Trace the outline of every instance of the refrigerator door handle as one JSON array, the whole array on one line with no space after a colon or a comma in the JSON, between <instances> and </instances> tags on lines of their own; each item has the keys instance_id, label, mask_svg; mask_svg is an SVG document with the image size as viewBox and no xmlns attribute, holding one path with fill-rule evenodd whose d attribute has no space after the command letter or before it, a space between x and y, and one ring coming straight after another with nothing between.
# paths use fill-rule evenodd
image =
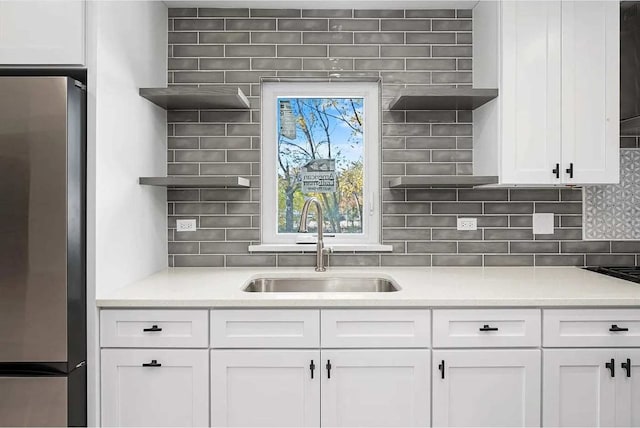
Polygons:
<instances>
[{"instance_id":1,"label":"refrigerator door handle","mask_svg":"<svg viewBox=\"0 0 640 428\"><path fill-rule=\"evenodd\" d=\"M43 376L65 376L68 372L67 363L0 363L0 376L22 376L26 377Z\"/></svg>"}]
</instances>

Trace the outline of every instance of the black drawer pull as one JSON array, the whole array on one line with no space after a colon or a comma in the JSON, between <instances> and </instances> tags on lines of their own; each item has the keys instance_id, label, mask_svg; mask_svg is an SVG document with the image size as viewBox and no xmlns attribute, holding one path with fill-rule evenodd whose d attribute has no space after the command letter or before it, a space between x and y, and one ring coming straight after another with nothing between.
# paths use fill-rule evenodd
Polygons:
<instances>
[{"instance_id":1,"label":"black drawer pull","mask_svg":"<svg viewBox=\"0 0 640 428\"><path fill-rule=\"evenodd\" d=\"M145 367L161 367L161 364L157 362L158 361L154 359L149 363L143 363L142 366Z\"/></svg>"},{"instance_id":2,"label":"black drawer pull","mask_svg":"<svg viewBox=\"0 0 640 428\"><path fill-rule=\"evenodd\" d=\"M630 378L631 376L631 361L628 357L626 360L626 362L621 363L621 367L626 370L626 377Z\"/></svg>"},{"instance_id":3,"label":"black drawer pull","mask_svg":"<svg viewBox=\"0 0 640 428\"><path fill-rule=\"evenodd\" d=\"M441 375L441 379L445 379L445 361L443 360L441 360L441 362L438 366L439 371L440 369Z\"/></svg>"},{"instance_id":4,"label":"black drawer pull","mask_svg":"<svg viewBox=\"0 0 640 428\"><path fill-rule=\"evenodd\" d=\"M498 328L496 327L490 327L489 325L485 324L483 327L479 328L479 331L484 331L482 332L491 331L498 331Z\"/></svg>"},{"instance_id":5,"label":"black drawer pull","mask_svg":"<svg viewBox=\"0 0 640 428\"><path fill-rule=\"evenodd\" d=\"M609 330L611 332L625 332L630 330L627 328L617 326L619 325L613 324Z\"/></svg>"},{"instance_id":6,"label":"black drawer pull","mask_svg":"<svg viewBox=\"0 0 640 428\"><path fill-rule=\"evenodd\" d=\"M605 363L605 367L610 370L610 375L613 379L615 376L615 361L616 360L612 359L609 361L611 362Z\"/></svg>"},{"instance_id":7,"label":"black drawer pull","mask_svg":"<svg viewBox=\"0 0 640 428\"><path fill-rule=\"evenodd\" d=\"M310 368L310 371L311 379L314 379L314 371L316 366L315 365L313 360L311 360L309 368Z\"/></svg>"},{"instance_id":8,"label":"black drawer pull","mask_svg":"<svg viewBox=\"0 0 640 428\"><path fill-rule=\"evenodd\" d=\"M552 170L552 172L558 180L560 177L560 164L558 163L555 164L555 169Z\"/></svg>"},{"instance_id":9,"label":"black drawer pull","mask_svg":"<svg viewBox=\"0 0 640 428\"><path fill-rule=\"evenodd\" d=\"M330 362L330 360L327 360L326 368L327 370L327 379L330 379L331 377L331 370L332 366Z\"/></svg>"},{"instance_id":10,"label":"black drawer pull","mask_svg":"<svg viewBox=\"0 0 640 428\"><path fill-rule=\"evenodd\" d=\"M143 332L157 332L162 331L162 328L159 328L158 325L153 325L153 326L149 328L145 328L144 327Z\"/></svg>"}]
</instances>

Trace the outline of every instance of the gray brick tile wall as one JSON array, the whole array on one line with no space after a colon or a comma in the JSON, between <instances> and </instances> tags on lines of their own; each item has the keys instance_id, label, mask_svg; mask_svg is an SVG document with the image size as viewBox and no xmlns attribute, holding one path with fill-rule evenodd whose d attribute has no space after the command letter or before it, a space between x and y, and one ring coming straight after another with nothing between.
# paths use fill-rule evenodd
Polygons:
<instances>
[{"instance_id":1,"label":"gray brick tile wall","mask_svg":"<svg viewBox=\"0 0 640 428\"><path fill-rule=\"evenodd\" d=\"M313 254L248 254L247 246L259 242L260 182L259 80L263 76L325 76L339 69L343 75L381 76L383 80L383 107L401 89L418 85L470 85L472 76L471 10L334 10L174 8L169 9L169 83L176 85L201 85L227 83L238 85L250 98L252 111L225 111L189 110L168 112L168 172L173 175L243 175L252 178L252 189L172 189L168 191L169 259L170 266L312 266L315 260ZM543 266L599 264L619 265L640 263L640 242L582 241L582 191L569 189L383 189L383 242L393 246L393 253L327 255L329 266ZM472 174L472 113L468 111L383 111L382 168L385 181L392 176L432 174ZM532 216L534 212L554 212L557 230L553 235L532 235ZM478 217L478 231L456 231L456 219L460 216ZM176 218L197 218L198 232L176 233ZM639 137L622 137L621 147L640 148Z\"/></svg>"}]
</instances>

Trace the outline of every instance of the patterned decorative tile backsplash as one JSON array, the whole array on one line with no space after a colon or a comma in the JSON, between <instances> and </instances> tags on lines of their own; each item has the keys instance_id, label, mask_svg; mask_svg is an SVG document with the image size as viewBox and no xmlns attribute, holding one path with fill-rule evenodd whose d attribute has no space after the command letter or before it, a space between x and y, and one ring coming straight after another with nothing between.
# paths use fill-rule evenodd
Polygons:
<instances>
[{"instance_id":1,"label":"patterned decorative tile backsplash","mask_svg":"<svg viewBox=\"0 0 640 428\"><path fill-rule=\"evenodd\" d=\"M196 8L169 9L169 83L176 85L200 85L226 83L240 86L251 100L251 110L214 113L204 110L168 111L168 172L172 175L242 175L252 177L252 189L193 189L168 191L169 231L169 264L173 266L313 266L314 254L248 254L247 246L260 240L260 139L259 82L261 76L326 76L338 67L342 75L380 76L383 80L383 107L400 89L417 85L472 85L472 19L470 10L346 10L200 9ZM330 254L329 266L474 266L627 265L639 263L640 241L582 241L582 191L566 189L383 189L383 242L394 247L393 253ZM383 115L383 182L400 175L445 174L472 174L472 111L387 111ZM554 212L556 229L553 235L532 235L533 212ZM175 233L175 218L197 218L198 231ZM456 231L457 216L478 217L478 231ZM623 146L637 146L638 140L624 139Z\"/></svg>"},{"instance_id":2,"label":"patterned decorative tile backsplash","mask_svg":"<svg viewBox=\"0 0 640 428\"><path fill-rule=\"evenodd\" d=\"M620 175L620 184L616 185L589 186L584 188L584 227L586 239L601 240L613 239L622 240L640 240L640 150L634 149L621 150Z\"/></svg>"}]
</instances>

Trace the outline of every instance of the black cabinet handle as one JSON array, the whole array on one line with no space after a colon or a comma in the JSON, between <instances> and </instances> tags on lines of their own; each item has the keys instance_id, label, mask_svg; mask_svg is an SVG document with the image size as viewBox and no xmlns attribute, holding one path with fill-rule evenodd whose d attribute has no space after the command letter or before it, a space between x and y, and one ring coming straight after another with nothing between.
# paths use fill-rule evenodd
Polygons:
<instances>
[{"instance_id":1,"label":"black cabinet handle","mask_svg":"<svg viewBox=\"0 0 640 428\"><path fill-rule=\"evenodd\" d=\"M560 177L560 164L556 162L555 167L552 171L552 172L558 180Z\"/></svg>"},{"instance_id":2,"label":"black cabinet handle","mask_svg":"<svg viewBox=\"0 0 640 428\"><path fill-rule=\"evenodd\" d=\"M625 332L630 330L627 328L617 326L619 325L613 324L609 330L611 332Z\"/></svg>"},{"instance_id":3,"label":"black cabinet handle","mask_svg":"<svg viewBox=\"0 0 640 428\"><path fill-rule=\"evenodd\" d=\"M310 368L311 379L314 379L314 375L315 365L313 360L311 360L309 368Z\"/></svg>"},{"instance_id":4,"label":"black cabinet handle","mask_svg":"<svg viewBox=\"0 0 640 428\"><path fill-rule=\"evenodd\" d=\"M611 362L605 363L605 367L610 370L610 375L613 379L615 376L615 361L616 360L612 359L609 361Z\"/></svg>"},{"instance_id":5,"label":"black cabinet handle","mask_svg":"<svg viewBox=\"0 0 640 428\"><path fill-rule=\"evenodd\" d=\"M332 366L330 362L330 360L327 360L326 368L327 370L327 378L330 379L331 377L331 370Z\"/></svg>"},{"instance_id":6,"label":"black cabinet handle","mask_svg":"<svg viewBox=\"0 0 640 428\"><path fill-rule=\"evenodd\" d=\"M440 369L441 375L441 379L444 379L445 377L445 361L443 360L441 360L441 362L438 366L439 371Z\"/></svg>"},{"instance_id":7,"label":"black cabinet handle","mask_svg":"<svg viewBox=\"0 0 640 428\"><path fill-rule=\"evenodd\" d=\"M566 173L569 174L569 178L573 178L574 176L574 164L572 163L571 162L569 168L566 169Z\"/></svg>"},{"instance_id":8,"label":"black cabinet handle","mask_svg":"<svg viewBox=\"0 0 640 428\"><path fill-rule=\"evenodd\" d=\"M630 378L631 376L631 361L628 357L626 360L626 362L621 363L621 367L626 370L626 377Z\"/></svg>"},{"instance_id":9,"label":"black cabinet handle","mask_svg":"<svg viewBox=\"0 0 640 428\"><path fill-rule=\"evenodd\" d=\"M159 328L158 325L153 325L153 326L149 328L145 328L144 327L143 332L157 332L162 331L162 328Z\"/></svg>"},{"instance_id":10,"label":"black cabinet handle","mask_svg":"<svg viewBox=\"0 0 640 428\"><path fill-rule=\"evenodd\" d=\"M142 366L145 367L161 367L161 364L157 362L158 361L154 359L149 363L143 363Z\"/></svg>"},{"instance_id":11,"label":"black cabinet handle","mask_svg":"<svg viewBox=\"0 0 640 428\"><path fill-rule=\"evenodd\" d=\"M498 331L498 328L496 327L490 327L489 325L485 324L483 327L479 328L479 331L484 331L482 332L491 331Z\"/></svg>"}]
</instances>

